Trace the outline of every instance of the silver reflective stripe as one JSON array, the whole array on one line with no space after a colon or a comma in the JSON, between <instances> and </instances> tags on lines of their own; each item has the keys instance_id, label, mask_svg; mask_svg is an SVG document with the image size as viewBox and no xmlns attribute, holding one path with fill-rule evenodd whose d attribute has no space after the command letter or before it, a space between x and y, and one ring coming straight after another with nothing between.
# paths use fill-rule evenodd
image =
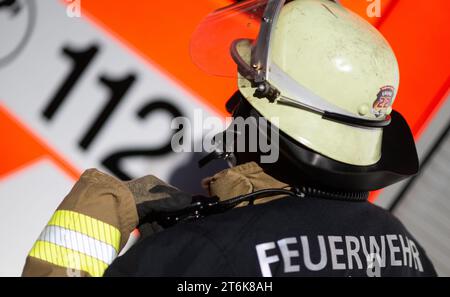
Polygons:
<instances>
[{"instance_id":1,"label":"silver reflective stripe","mask_svg":"<svg viewBox=\"0 0 450 297\"><path fill-rule=\"evenodd\" d=\"M117 257L117 253L113 246L78 232L67 229L57 226L47 226L42 232L38 240L52 243L84 254L95 258L109 265Z\"/></svg>"}]
</instances>

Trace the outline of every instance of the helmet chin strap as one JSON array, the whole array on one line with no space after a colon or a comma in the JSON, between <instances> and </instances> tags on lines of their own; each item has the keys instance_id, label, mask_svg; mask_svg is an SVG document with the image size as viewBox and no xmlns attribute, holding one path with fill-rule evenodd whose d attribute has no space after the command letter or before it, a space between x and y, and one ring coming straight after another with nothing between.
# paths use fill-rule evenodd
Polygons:
<instances>
[{"instance_id":1,"label":"helmet chin strap","mask_svg":"<svg viewBox=\"0 0 450 297\"><path fill-rule=\"evenodd\" d=\"M226 161L230 167L236 166L236 156L234 153L234 142L228 143L226 142L227 138L228 140L227 133L237 134L236 130L227 129L222 132L218 133L214 138L215 144L215 150L205 156L198 161L199 169L205 166L209 163L214 160L218 160L222 159ZM230 98L226 104L227 110L235 116L235 112L239 104L242 99L239 95L239 90Z\"/></svg>"},{"instance_id":2,"label":"helmet chin strap","mask_svg":"<svg viewBox=\"0 0 450 297\"><path fill-rule=\"evenodd\" d=\"M212 161L222 159L226 161L230 167L232 167L236 166L236 159L234 155L234 153L228 152L223 152L216 150L208 154L199 160L198 163L199 168L202 168Z\"/></svg>"}]
</instances>

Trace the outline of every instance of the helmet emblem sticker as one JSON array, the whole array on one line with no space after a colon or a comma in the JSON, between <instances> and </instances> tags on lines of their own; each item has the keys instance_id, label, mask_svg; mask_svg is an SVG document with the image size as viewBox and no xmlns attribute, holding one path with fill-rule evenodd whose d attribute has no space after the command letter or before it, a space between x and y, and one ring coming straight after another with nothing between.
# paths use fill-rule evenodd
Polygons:
<instances>
[{"instance_id":1,"label":"helmet emblem sticker","mask_svg":"<svg viewBox=\"0 0 450 297\"><path fill-rule=\"evenodd\" d=\"M390 107L394 96L395 90L396 89L392 86L386 86L382 87L377 95L377 98L373 104L372 108L372 112L376 117L385 116L389 108Z\"/></svg>"}]
</instances>

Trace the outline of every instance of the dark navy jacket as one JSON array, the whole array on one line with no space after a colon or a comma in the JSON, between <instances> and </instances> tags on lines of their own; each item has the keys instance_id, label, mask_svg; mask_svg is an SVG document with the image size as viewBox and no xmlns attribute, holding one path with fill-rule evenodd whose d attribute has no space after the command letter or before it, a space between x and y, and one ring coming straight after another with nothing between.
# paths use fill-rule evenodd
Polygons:
<instances>
[{"instance_id":1,"label":"dark navy jacket","mask_svg":"<svg viewBox=\"0 0 450 297\"><path fill-rule=\"evenodd\" d=\"M238 208L192 222L184 222L142 240L123 256L118 258L108 269L105 276L340 276L344 277L387 276L437 276L434 268L423 249L399 221L388 212L368 202L351 202L308 197L304 198L285 197L268 203Z\"/></svg>"}]
</instances>

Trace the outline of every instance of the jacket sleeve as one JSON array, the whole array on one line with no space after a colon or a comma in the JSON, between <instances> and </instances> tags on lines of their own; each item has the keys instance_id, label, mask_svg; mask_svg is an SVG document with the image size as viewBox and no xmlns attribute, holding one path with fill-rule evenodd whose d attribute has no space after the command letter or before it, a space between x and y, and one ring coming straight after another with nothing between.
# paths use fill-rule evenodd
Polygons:
<instances>
[{"instance_id":1,"label":"jacket sleeve","mask_svg":"<svg viewBox=\"0 0 450 297\"><path fill-rule=\"evenodd\" d=\"M126 185L120 181L95 169L89 169L83 173L79 180L59 206L35 243L27 257L22 276L102 276L107 267L112 263L126 243L132 230L137 226L138 218L135 202L132 194Z\"/></svg>"}]
</instances>

